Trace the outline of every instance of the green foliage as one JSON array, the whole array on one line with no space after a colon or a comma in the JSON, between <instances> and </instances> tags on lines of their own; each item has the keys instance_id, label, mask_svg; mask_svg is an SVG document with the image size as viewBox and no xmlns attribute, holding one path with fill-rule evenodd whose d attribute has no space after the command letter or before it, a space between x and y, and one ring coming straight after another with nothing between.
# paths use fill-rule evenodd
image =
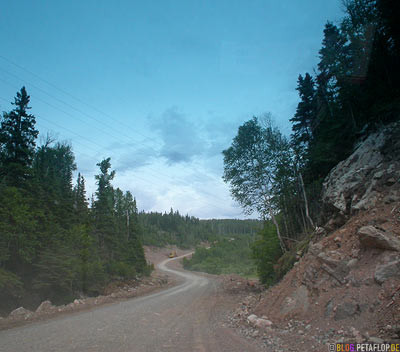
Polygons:
<instances>
[{"instance_id":1,"label":"green foliage","mask_svg":"<svg viewBox=\"0 0 400 352\"><path fill-rule=\"evenodd\" d=\"M211 240L213 237L211 230L207 225L195 217L183 216L179 214L179 210L174 212L172 208L169 213L163 213L165 214L154 212L146 213L142 212L138 214L138 219L143 231L143 235L142 240L145 245L164 246L168 244L176 245L181 248L188 248L193 247L203 241Z\"/></svg>"},{"instance_id":2,"label":"green foliage","mask_svg":"<svg viewBox=\"0 0 400 352\"><path fill-rule=\"evenodd\" d=\"M206 272L212 274L232 274L232 273L244 276L251 276L255 275L255 268L251 256L251 246L252 238L248 235L243 235L230 238L222 238L213 243L209 249L202 247L197 248L191 259L183 258L183 264L184 268L195 271Z\"/></svg>"},{"instance_id":3,"label":"green foliage","mask_svg":"<svg viewBox=\"0 0 400 352\"><path fill-rule=\"evenodd\" d=\"M15 102L16 108L8 113L3 114L0 132L0 161L1 165L0 184L0 297L2 301L1 309L11 309L18 305L19 295L25 291L37 296L42 300L50 299L55 303L66 303L79 293L92 294L102 293L105 286L112 280L123 280L150 274L152 267L147 265L141 241L142 232L135 200L130 192L125 193L118 189L114 189L111 183L115 175L115 171L110 171L111 165L109 158L99 162L100 172L96 177L98 188L93 206L89 209L86 197L84 178L79 173L75 187L72 182L72 176L76 168L74 155L71 146L65 143L55 142L48 136L44 144L36 148L35 140L37 136L34 116L27 113L29 98L24 88L17 95Z\"/></svg>"},{"instance_id":4,"label":"green foliage","mask_svg":"<svg viewBox=\"0 0 400 352\"><path fill-rule=\"evenodd\" d=\"M30 167L34 152L35 142L38 132L35 128L35 116L28 114L30 97L27 94L25 87L23 87L17 94L14 100L15 109L9 112L4 112L1 122L0 133L0 177L5 180L9 185L22 186L24 182L30 174Z\"/></svg>"},{"instance_id":5,"label":"green foliage","mask_svg":"<svg viewBox=\"0 0 400 352\"><path fill-rule=\"evenodd\" d=\"M11 272L4 269L0 268L0 289L3 293L4 294L5 292L12 295L16 295L20 294L23 290L23 284L21 280L18 276Z\"/></svg>"},{"instance_id":6,"label":"green foliage","mask_svg":"<svg viewBox=\"0 0 400 352\"><path fill-rule=\"evenodd\" d=\"M281 279L293 266L296 261L296 256L295 251L291 250L282 255L277 262L275 266L275 281L277 281Z\"/></svg>"},{"instance_id":7,"label":"green foliage","mask_svg":"<svg viewBox=\"0 0 400 352\"><path fill-rule=\"evenodd\" d=\"M4 265L7 267L21 267L31 263L34 260L39 243L37 233L38 225L35 216L35 212L32 212L32 200L27 196L26 192L15 187L1 187L0 198L0 225L0 265Z\"/></svg>"},{"instance_id":8,"label":"green foliage","mask_svg":"<svg viewBox=\"0 0 400 352\"><path fill-rule=\"evenodd\" d=\"M282 252L279 244L279 240L276 233L276 229L271 222L265 222L264 227L259 234L257 239L254 243L252 247L252 251L253 257L255 261L257 269L257 273L262 284L270 285L276 281L277 277L274 267L277 261L282 254Z\"/></svg>"},{"instance_id":9,"label":"green foliage","mask_svg":"<svg viewBox=\"0 0 400 352\"><path fill-rule=\"evenodd\" d=\"M33 288L37 290L47 297L54 299L60 296L72 296L73 292L79 287L79 268L78 270L79 262L71 249L60 244L59 245L45 250L41 253L35 266L37 270L37 274L34 280Z\"/></svg>"},{"instance_id":10,"label":"green foliage","mask_svg":"<svg viewBox=\"0 0 400 352\"><path fill-rule=\"evenodd\" d=\"M160 246L164 246L168 244L176 245L182 248L192 248L205 241L212 242L216 240L218 236L222 235L226 236L229 235L254 234L261 226L262 222L257 220L218 219L200 220L192 216L187 216L180 215L178 211L171 210L169 213L163 213L152 212L148 213L142 212L138 214L139 223L142 228L142 240L145 245Z\"/></svg>"}]
</instances>

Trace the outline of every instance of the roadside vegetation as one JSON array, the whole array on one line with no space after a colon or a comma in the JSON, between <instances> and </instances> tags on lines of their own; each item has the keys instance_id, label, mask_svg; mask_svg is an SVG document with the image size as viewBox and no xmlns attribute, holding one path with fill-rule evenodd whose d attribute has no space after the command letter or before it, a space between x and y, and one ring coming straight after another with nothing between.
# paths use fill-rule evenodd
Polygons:
<instances>
[{"instance_id":1,"label":"roadside vegetation","mask_svg":"<svg viewBox=\"0 0 400 352\"><path fill-rule=\"evenodd\" d=\"M55 303L64 303L70 300L77 294L94 295L99 294L108 283L114 280L129 279L149 274L151 269L146 262L141 241L141 229L138 222L138 213L135 200L131 193L112 187L112 181L116 173L111 170L110 158L104 159L97 164L99 171L96 176L97 190L90 205L86 194L84 177L78 174L75 186L72 179L76 166L71 145L55 141L49 136L40 147L35 144L39 132L35 129L36 117L29 113L29 96L24 87L15 96L14 109L2 115L0 130L0 298L0 309L9 309L18 305L26 298L31 298L27 305L40 303L43 299L50 299Z\"/></svg>"},{"instance_id":2,"label":"roadside vegetation","mask_svg":"<svg viewBox=\"0 0 400 352\"><path fill-rule=\"evenodd\" d=\"M400 34L398 29L399 3L393 0L344 0L345 17L336 24L328 22L324 28L322 46L318 53L320 59L315 72L300 73L298 80L299 102L295 113L291 120L293 133L288 139L273 123L270 114L252 118L241 126L230 147L224 151L224 181L229 184L232 196L248 214L257 213L265 222L265 228L258 236L253 252L260 280L266 284L273 284L287 272L296 260L296 252L304 249L316 227L324 223L321 201L322 182L332 168L349 156L358 140L367 136L383 125L400 119Z\"/></svg>"},{"instance_id":3,"label":"roadside vegetation","mask_svg":"<svg viewBox=\"0 0 400 352\"><path fill-rule=\"evenodd\" d=\"M251 277L256 276L256 268L252 259L252 252L251 248L252 244L252 237L248 235L244 235L240 236L221 238L210 245L210 248L201 247L197 248L191 259L183 258L182 264L185 269L213 274L237 274L246 277Z\"/></svg>"}]
</instances>

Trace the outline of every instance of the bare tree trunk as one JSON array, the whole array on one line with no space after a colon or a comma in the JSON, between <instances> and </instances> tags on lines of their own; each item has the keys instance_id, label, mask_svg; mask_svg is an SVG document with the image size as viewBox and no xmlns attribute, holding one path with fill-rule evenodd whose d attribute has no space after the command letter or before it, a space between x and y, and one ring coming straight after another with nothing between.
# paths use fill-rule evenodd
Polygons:
<instances>
[{"instance_id":1,"label":"bare tree trunk","mask_svg":"<svg viewBox=\"0 0 400 352\"><path fill-rule=\"evenodd\" d=\"M284 254L287 250L287 249L283 241L280 231L279 225L271 209L270 210L270 215L273 222L275 226L277 231L277 235L280 243L280 246Z\"/></svg>"},{"instance_id":2,"label":"bare tree trunk","mask_svg":"<svg viewBox=\"0 0 400 352\"><path fill-rule=\"evenodd\" d=\"M303 231L305 232L307 228L307 225L305 220L304 213L302 207L300 207L300 212L303 224Z\"/></svg>"},{"instance_id":3,"label":"bare tree trunk","mask_svg":"<svg viewBox=\"0 0 400 352\"><path fill-rule=\"evenodd\" d=\"M289 214L286 203L286 199L285 195L283 201L284 211L284 215L283 220L286 232L286 236L289 236L289 229L286 219L286 214Z\"/></svg>"},{"instance_id":4,"label":"bare tree trunk","mask_svg":"<svg viewBox=\"0 0 400 352\"><path fill-rule=\"evenodd\" d=\"M298 172L303 194L304 199L305 207L306 216L311 225L313 229L315 229L315 225L309 214L309 211L307 198L304 184L303 179L301 173L302 172Z\"/></svg>"}]
</instances>

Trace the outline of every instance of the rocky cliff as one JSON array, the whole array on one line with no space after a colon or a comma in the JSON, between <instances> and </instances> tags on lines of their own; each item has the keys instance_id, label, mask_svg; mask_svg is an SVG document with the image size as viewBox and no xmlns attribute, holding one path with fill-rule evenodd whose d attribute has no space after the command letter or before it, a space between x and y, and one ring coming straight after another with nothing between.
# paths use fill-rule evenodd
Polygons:
<instances>
[{"instance_id":1,"label":"rocky cliff","mask_svg":"<svg viewBox=\"0 0 400 352\"><path fill-rule=\"evenodd\" d=\"M327 222L314 233L308 248L280 283L264 292L260 297L250 296L233 316L233 321L244 321L249 313L270 320L273 326L259 334L269 343L272 350L293 344L306 343L310 350L320 350L327 342L400 340L400 124L393 124L383 128L360 142L351 156L337 165L325 180L322 195ZM256 328L247 322L252 329Z\"/></svg>"}]
</instances>

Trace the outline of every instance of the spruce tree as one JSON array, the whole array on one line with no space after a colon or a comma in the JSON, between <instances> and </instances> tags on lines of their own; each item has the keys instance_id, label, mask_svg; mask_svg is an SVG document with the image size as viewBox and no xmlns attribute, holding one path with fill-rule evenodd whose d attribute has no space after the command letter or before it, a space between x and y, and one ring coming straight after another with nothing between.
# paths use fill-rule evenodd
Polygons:
<instances>
[{"instance_id":1,"label":"spruce tree","mask_svg":"<svg viewBox=\"0 0 400 352\"><path fill-rule=\"evenodd\" d=\"M115 175L115 171L108 172L111 167L110 158L106 158L96 165L100 167L101 173L95 176L97 182L98 188L96 192L96 199L94 203L95 230L99 244L101 253L106 256L108 260L112 259L116 243L115 238L115 232L116 228L114 212L115 200L114 191L111 182Z\"/></svg>"},{"instance_id":2,"label":"spruce tree","mask_svg":"<svg viewBox=\"0 0 400 352\"><path fill-rule=\"evenodd\" d=\"M309 73L306 73L304 78L300 74L298 80L298 85L297 89L299 93L300 101L298 104L294 117L291 119L293 132L292 136L292 143L295 151L300 162L304 163L307 157L309 145L312 139L316 121L316 95L315 82Z\"/></svg>"},{"instance_id":3,"label":"spruce tree","mask_svg":"<svg viewBox=\"0 0 400 352\"><path fill-rule=\"evenodd\" d=\"M24 182L30 175L30 167L33 159L35 147L35 140L38 136L38 132L35 128L35 116L28 113L30 98L26 91L25 87L22 87L19 93L17 92L14 102L15 107L12 111L3 113L0 130L0 157L1 169L0 174L3 179L5 178L7 184L17 186L22 186Z\"/></svg>"}]
</instances>

